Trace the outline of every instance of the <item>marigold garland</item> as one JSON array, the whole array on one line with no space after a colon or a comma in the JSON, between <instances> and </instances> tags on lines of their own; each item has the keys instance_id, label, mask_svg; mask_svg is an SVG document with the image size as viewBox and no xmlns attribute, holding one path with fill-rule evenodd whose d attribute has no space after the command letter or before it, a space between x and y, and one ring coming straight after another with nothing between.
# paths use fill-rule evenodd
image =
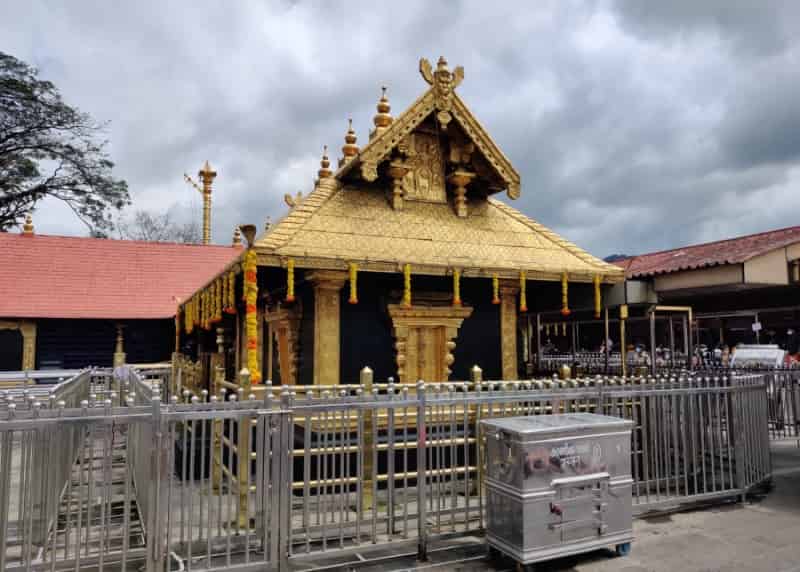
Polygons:
<instances>
[{"instance_id":1,"label":"marigold garland","mask_svg":"<svg viewBox=\"0 0 800 572\"><path fill-rule=\"evenodd\" d=\"M519 311L523 313L528 311L526 297L526 271L520 271L520 302Z\"/></svg>"},{"instance_id":2,"label":"marigold garland","mask_svg":"<svg viewBox=\"0 0 800 572\"><path fill-rule=\"evenodd\" d=\"M181 309L180 305L176 308L175 321L175 353L178 353L180 348L181 319Z\"/></svg>"},{"instance_id":3,"label":"marigold garland","mask_svg":"<svg viewBox=\"0 0 800 572\"><path fill-rule=\"evenodd\" d=\"M562 328L562 336L566 336L566 329L567 331L566 324L567 326L566 322L562 322L561 324Z\"/></svg>"},{"instance_id":4,"label":"marigold garland","mask_svg":"<svg viewBox=\"0 0 800 572\"><path fill-rule=\"evenodd\" d=\"M350 293L348 301L349 304L358 304L357 291L357 279L358 265L352 261L349 265L349 271Z\"/></svg>"},{"instance_id":5,"label":"marigold garland","mask_svg":"<svg viewBox=\"0 0 800 572\"><path fill-rule=\"evenodd\" d=\"M500 304L499 291L499 279L496 273L492 277L492 283L493 293L492 304L496 305Z\"/></svg>"},{"instance_id":6,"label":"marigold garland","mask_svg":"<svg viewBox=\"0 0 800 572\"><path fill-rule=\"evenodd\" d=\"M294 285L295 287L294 276L294 260L290 257L287 262L287 289L286 302L291 302L295 301L295 292Z\"/></svg>"},{"instance_id":7,"label":"marigold garland","mask_svg":"<svg viewBox=\"0 0 800 572\"><path fill-rule=\"evenodd\" d=\"M600 283L601 285L600 276L595 274L593 281L594 281L594 316L597 320L601 317L601 304L602 306L601 290Z\"/></svg>"},{"instance_id":8,"label":"marigold garland","mask_svg":"<svg viewBox=\"0 0 800 572\"><path fill-rule=\"evenodd\" d=\"M249 250L245 256L244 267L244 284L246 307L247 368L250 372L252 383L260 383L261 379L261 374L258 362L258 342L257 338L258 334L258 328L257 309L256 305L258 292L256 262L256 255L253 250Z\"/></svg>"},{"instance_id":9,"label":"marigold garland","mask_svg":"<svg viewBox=\"0 0 800 572\"><path fill-rule=\"evenodd\" d=\"M410 308L412 305L411 280L411 264L406 263L403 270L404 274L404 290L402 302L402 306L405 308Z\"/></svg>"},{"instance_id":10,"label":"marigold garland","mask_svg":"<svg viewBox=\"0 0 800 572\"><path fill-rule=\"evenodd\" d=\"M236 314L235 301L235 273L232 269L224 279L227 285L226 289L225 306L224 311L229 314Z\"/></svg>"},{"instance_id":11,"label":"marigold garland","mask_svg":"<svg viewBox=\"0 0 800 572\"><path fill-rule=\"evenodd\" d=\"M219 277L215 281L215 289L216 293L215 300L215 322L220 322L222 319L222 281Z\"/></svg>"},{"instance_id":12,"label":"marigold garland","mask_svg":"<svg viewBox=\"0 0 800 572\"><path fill-rule=\"evenodd\" d=\"M453 273L453 297L452 306L459 307L463 304L460 296L460 270L454 268Z\"/></svg>"},{"instance_id":13,"label":"marigold garland","mask_svg":"<svg viewBox=\"0 0 800 572\"><path fill-rule=\"evenodd\" d=\"M566 272L564 272L561 279L562 293L562 304L561 315L566 317L570 315L571 312L568 306L568 276Z\"/></svg>"}]
</instances>

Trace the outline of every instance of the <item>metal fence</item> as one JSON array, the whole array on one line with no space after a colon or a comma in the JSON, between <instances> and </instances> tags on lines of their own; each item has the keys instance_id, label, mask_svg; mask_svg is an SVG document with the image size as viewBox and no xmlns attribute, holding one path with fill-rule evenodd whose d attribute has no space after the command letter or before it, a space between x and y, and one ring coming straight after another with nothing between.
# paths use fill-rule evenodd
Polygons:
<instances>
[{"instance_id":1,"label":"metal fence","mask_svg":"<svg viewBox=\"0 0 800 572\"><path fill-rule=\"evenodd\" d=\"M225 399L205 394L162 398L162 378L146 380L135 373L84 372L69 382L70 405L13 396L0 415L0 570L53 570L110 569L183 570L248 570L285 569L293 564L308 566L320 555L336 554L344 563L363 547L381 544L409 545L424 557L430 539L482 531L485 515L483 442L480 420L494 417L588 411L633 419L632 442L635 511L642 512L714 499L739 497L771 477L767 428L768 396L762 375L700 378L686 375L636 380L597 378L569 382L537 381L322 387L264 387L258 400L232 393Z\"/></svg>"}]
</instances>

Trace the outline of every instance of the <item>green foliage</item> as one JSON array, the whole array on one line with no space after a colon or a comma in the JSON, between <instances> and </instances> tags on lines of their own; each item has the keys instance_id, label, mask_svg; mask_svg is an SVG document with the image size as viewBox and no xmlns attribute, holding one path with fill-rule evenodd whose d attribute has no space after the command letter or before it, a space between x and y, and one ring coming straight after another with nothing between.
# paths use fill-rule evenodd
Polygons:
<instances>
[{"instance_id":1,"label":"green foliage","mask_svg":"<svg viewBox=\"0 0 800 572\"><path fill-rule=\"evenodd\" d=\"M113 228L112 213L131 203L126 182L112 177L113 164L105 150L107 142L101 138L105 126L97 123L88 115L64 103L56 87L50 82L39 79L37 70L10 55L0 52L0 230L4 231L21 223L26 213L32 211L43 198L50 197L64 201L85 224L93 235L104 235Z\"/></svg>"}]
</instances>

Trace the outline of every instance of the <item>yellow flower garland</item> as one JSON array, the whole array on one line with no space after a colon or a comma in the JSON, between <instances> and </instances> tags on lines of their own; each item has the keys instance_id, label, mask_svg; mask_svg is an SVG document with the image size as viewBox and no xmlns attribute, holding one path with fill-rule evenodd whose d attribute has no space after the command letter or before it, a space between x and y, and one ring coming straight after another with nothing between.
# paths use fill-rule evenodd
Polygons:
<instances>
[{"instance_id":1,"label":"yellow flower garland","mask_svg":"<svg viewBox=\"0 0 800 572\"><path fill-rule=\"evenodd\" d=\"M460 270L454 268L453 273L453 299L452 303L454 307L459 307L463 304L460 295Z\"/></svg>"},{"instance_id":2,"label":"yellow flower garland","mask_svg":"<svg viewBox=\"0 0 800 572\"><path fill-rule=\"evenodd\" d=\"M229 314L236 314L235 299L235 271L231 270L228 273L225 279L227 286L227 295L225 301L225 306L224 311Z\"/></svg>"},{"instance_id":3,"label":"yellow flower garland","mask_svg":"<svg viewBox=\"0 0 800 572\"><path fill-rule=\"evenodd\" d=\"M492 277L492 283L493 293L492 304L496 305L500 304L499 291L499 280L498 276L495 272Z\"/></svg>"},{"instance_id":4,"label":"yellow flower garland","mask_svg":"<svg viewBox=\"0 0 800 572\"><path fill-rule=\"evenodd\" d=\"M562 290L562 305L561 314L566 317L570 315L571 312L568 306L568 277L567 272L563 272L561 280Z\"/></svg>"},{"instance_id":5,"label":"yellow flower garland","mask_svg":"<svg viewBox=\"0 0 800 572\"><path fill-rule=\"evenodd\" d=\"M593 280L594 282L594 316L597 320L601 317L601 307L602 303L601 294L601 289L600 285L601 283L599 275L595 275Z\"/></svg>"},{"instance_id":6,"label":"yellow flower garland","mask_svg":"<svg viewBox=\"0 0 800 572\"><path fill-rule=\"evenodd\" d=\"M567 335L566 332L567 328L566 327L566 322L562 322L562 336L566 336Z\"/></svg>"},{"instance_id":7,"label":"yellow flower garland","mask_svg":"<svg viewBox=\"0 0 800 572\"><path fill-rule=\"evenodd\" d=\"M294 285L295 287L294 276L294 260L290 257L287 262L287 289L286 302L291 302L295 301L295 292Z\"/></svg>"},{"instance_id":8,"label":"yellow flower garland","mask_svg":"<svg viewBox=\"0 0 800 572\"><path fill-rule=\"evenodd\" d=\"M251 376L251 383L261 383L261 374L258 361L258 342L257 297L258 293L256 255L254 251L250 249L245 256L244 267L244 285L246 304L246 328L247 350L247 366Z\"/></svg>"},{"instance_id":9,"label":"yellow flower garland","mask_svg":"<svg viewBox=\"0 0 800 572\"><path fill-rule=\"evenodd\" d=\"M526 297L526 271L520 271L520 302L519 311L523 313L528 311Z\"/></svg>"},{"instance_id":10,"label":"yellow flower garland","mask_svg":"<svg viewBox=\"0 0 800 572\"><path fill-rule=\"evenodd\" d=\"M404 290L402 302L402 306L409 309L412 305L411 280L411 265L407 263L404 266Z\"/></svg>"},{"instance_id":11,"label":"yellow flower garland","mask_svg":"<svg viewBox=\"0 0 800 572\"><path fill-rule=\"evenodd\" d=\"M349 263L349 273L350 289L350 293L348 301L349 304L358 304L357 291L357 279L358 265L354 262Z\"/></svg>"}]
</instances>

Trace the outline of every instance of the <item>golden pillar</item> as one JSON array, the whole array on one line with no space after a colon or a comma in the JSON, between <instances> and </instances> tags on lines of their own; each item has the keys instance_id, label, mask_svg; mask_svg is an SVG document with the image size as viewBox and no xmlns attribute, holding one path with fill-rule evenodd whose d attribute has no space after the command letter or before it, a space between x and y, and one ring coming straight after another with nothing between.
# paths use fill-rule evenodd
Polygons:
<instances>
[{"instance_id":1,"label":"golden pillar","mask_svg":"<svg viewBox=\"0 0 800 572\"><path fill-rule=\"evenodd\" d=\"M314 365L313 384L318 385L338 385L340 370L340 292L348 277L347 271L315 271L308 276L309 281L314 285Z\"/></svg>"},{"instance_id":2,"label":"golden pillar","mask_svg":"<svg viewBox=\"0 0 800 572\"><path fill-rule=\"evenodd\" d=\"M517 316L516 297L520 289L517 281L501 281L499 290L500 298L501 346L501 356L502 378L506 380L518 380L517 357Z\"/></svg>"},{"instance_id":3,"label":"golden pillar","mask_svg":"<svg viewBox=\"0 0 800 572\"><path fill-rule=\"evenodd\" d=\"M124 348L123 325L117 323L116 328L116 340L115 351L113 357L113 366L118 367L124 365L126 361L126 355Z\"/></svg>"},{"instance_id":4,"label":"golden pillar","mask_svg":"<svg viewBox=\"0 0 800 572\"><path fill-rule=\"evenodd\" d=\"M212 184L217 174L211 167L207 160L203 167L198 173L202 184L203 206L203 215L202 240L203 244L209 244L211 239L211 202Z\"/></svg>"}]
</instances>

